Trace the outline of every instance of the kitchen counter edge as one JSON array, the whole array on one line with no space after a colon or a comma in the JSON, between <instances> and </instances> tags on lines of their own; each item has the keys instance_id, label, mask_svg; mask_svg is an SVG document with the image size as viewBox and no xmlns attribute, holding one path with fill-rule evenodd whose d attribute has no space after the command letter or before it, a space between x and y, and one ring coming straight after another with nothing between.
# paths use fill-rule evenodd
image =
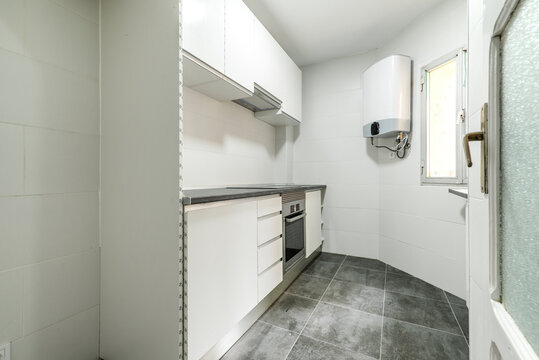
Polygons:
<instances>
[{"instance_id":1,"label":"kitchen counter edge","mask_svg":"<svg viewBox=\"0 0 539 360\"><path fill-rule=\"evenodd\" d=\"M259 197L271 195L303 191L325 190L327 186L325 185L297 185L297 187L292 187L284 189L240 189L222 188L200 189L184 190L183 192L184 196L182 202L184 206L189 205L208 203L222 201L232 200L255 197Z\"/></svg>"}]
</instances>

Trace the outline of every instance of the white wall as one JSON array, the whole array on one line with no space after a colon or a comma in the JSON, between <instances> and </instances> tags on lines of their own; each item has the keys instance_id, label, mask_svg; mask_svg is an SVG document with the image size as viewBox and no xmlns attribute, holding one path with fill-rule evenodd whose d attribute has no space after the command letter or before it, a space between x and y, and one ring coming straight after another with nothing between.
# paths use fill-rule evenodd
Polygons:
<instances>
[{"instance_id":1,"label":"white wall","mask_svg":"<svg viewBox=\"0 0 539 360\"><path fill-rule=\"evenodd\" d=\"M102 103L101 222L102 252L100 354L103 358L120 360L179 359L180 325L179 282L180 278L179 139L180 123L179 64L179 4L177 0L148 1L142 0L102 0Z\"/></svg>"},{"instance_id":2,"label":"white wall","mask_svg":"<svg viewBox=\"0 0 539 360\"><path fill-rule=\"evenodd\" d=\"M324 251L376 258L378 257L379 225L379 200L378 196L379 182L377 155L362 136L361 73L372 61L372 55L363 55L339 59L303 68L303 123L296 131L296 140L294 146L294 181L298 183L318 183L327 185L323 211L324 229Z\"/></svg>"},{"instance_id":3,"label":"white wall","mask_svg":"<svg viewBox=\"0 0 539 360\"><path fill-rule=\"evenodd\" d=\"M379 150L380 188L380 259L462 297L466 296L466 265L465 200L448 193L447 186L420 186L421 118L420 109L421 99L419 83L421 67L454 50L467 45L467 2L463 0L451 0L444 2L427 14L421 16L421 21L414 22L398 37L376 52L377 59L393 54L409 54L413 60L413 102L412 147L408 157L404 160L389 160L387 153Z\"/></svg>"},{"instance_id":4,"label":"white wall","mask_svg":"<svg viewBox=\"0 0 539 360\"><path fill-rule=\"evenodd\" d=\"M421 151L419 77L419 68L467 43L467 19L466 0L452 0L444 2L419 18L397 37L380 49L364 54L335 60L303 68L304 121L295 144L294 180L299 183L324 183L328 185L323 215L324 221L324 250L360 256L379 258L399 268L458 295L465 296L465 201L447 193L447 187L421 186L419 169ZM372 149L367 141L362 138L362 101L361 82L362 72L373 63L391 54L403 54L411 56L414 62L413 87L413 113L412 148L405 160L390 160L386 151Z\"/></svg>"},{"instance_id":5,"label":"white wall","mask_svg":"<svg viewBox=\"0 0 539 360\"><path fill-rule=\"evenodd\" d=\"M98 208L99 130L98 82L99 74L99 1L27 0L5 0L0 2L0 287L0 343L12 341L12 360L59 359L96 359L98 352L99 303L99 212Z\"/></svg>"},{"instance_id":6,"label":"white wall","mask_svg":"<svg viewBox=\"0 0 539 360\"><path fill-rule=\"evenodd\" d=\"M216 187L234 184L247 184L268 183L281 181L283 171L279 165L276 154L276 132L275 128L255 118L253 112L231 102L220 102L188 88L184 88L183 101L184 120L183 177L185 187Z\"/></svg>"}]
</instances>

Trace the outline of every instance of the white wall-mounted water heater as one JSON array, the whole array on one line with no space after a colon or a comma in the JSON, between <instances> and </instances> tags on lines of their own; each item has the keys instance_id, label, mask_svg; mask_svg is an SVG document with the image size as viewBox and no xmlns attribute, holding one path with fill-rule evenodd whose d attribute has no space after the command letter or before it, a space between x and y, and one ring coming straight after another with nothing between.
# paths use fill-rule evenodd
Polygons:
<instances>
[{"instance_id":1,"label":"white wall-mounted water heater","mask_svg":"<svg viewBox=\"0 0 539 360\"><path fill-rule=\"evenodd\" d=\"M393 55L383 59L371 66L364 72L363 79L363 100L364 116L363 137L391 137L403 132L410 132L411 120L411 58L403 55Z\"/></svg>"}]
</instances>

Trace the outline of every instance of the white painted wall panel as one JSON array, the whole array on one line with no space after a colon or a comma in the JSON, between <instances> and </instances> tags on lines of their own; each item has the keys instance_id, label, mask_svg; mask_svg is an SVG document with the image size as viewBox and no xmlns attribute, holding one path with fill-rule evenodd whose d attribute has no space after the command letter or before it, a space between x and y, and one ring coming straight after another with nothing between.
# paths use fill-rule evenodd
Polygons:
<instances>
[{"instance_id":1,"label":"white painted wall panel","mask_svg":"<svg viewBox=\"0 0 539 360\"><path fill-rule=\"evenodd\" d=\"M2 14L2 22L0 22L0 48L6 49L13 52L22 53L24 50L24 19L25 15L24 6L24 2L17 0L8 0L0 2L0 14Z\"/></svg>"},{"instance_id":2,"label":"white painted wall panel","mask_svg":"<svg viewBox=\"0 0 539 360\"><path fill-rule=\"evenodd\" d=\"M99 114L98 93L98 80L31 58L18 55L0 48L0 68L11 69L3 75L0 85L0 120L8 123L34 126L51 129L56 129L88 134L98 134L98 118Z\"/></svg>"},{"instance_id":3,"label":"white painted wall panel","mask_svg":"<svg viewBox=\"0 0 539 360\"><path fill-rule=\"evenodd\" d=\"M99 67L99 0L30 0L26 1L8 0L0 2L0 130L0 161L3 170L0 176L0 249L3 259L0 263L0 284L3 294L0 300L0 343L12 342L12 360L56 359L96 359L98 355L99 313L99 236L98 201L99 153L99 98L98 89Z\"/></svg>"},{"instance_id":4,"label":"white painted wall panel","mask_svg":"<svg viewBox=\"0 0 539 360\"><path fill-rule=\"evenodd\" d=\"M22 336L23 302L23 269L17 269L0 273L0 286L3 290L3 294L0 300L0 324L2 325L0 328L0 343L5 343Z\"/></svg>"},{"instance_id":5,"label":"white painted wall panel","mask_svg":"<svg viewBox=\"0 0 539 360\"><path fill-rule=\"evenodd\" d=\"M99 345L99 306L94 307L46 328L33 333L12 343L12 351L11 355L13 360L33 360L37 359L50 360L70 360L74 359L87 360L95 360Z\"/></svg>"},{"instance_id":6,"label":"white painted wall panel","mask_svg":"<svg viewBox=\"0 0 539 360\"><path fill-rule=\"evenodd\" d=\"M100 355L105 359L125 360L179 359L179 238L179 104L179 1L108 0L101 3L102 39L102 61L101 222L102 258Z\"/></svg>"},{"instance_id":7,"label":"white painted wall panel","mask_svg":"<svg viewBox=\"0 0 539 360\"><path fill-rule=\"evenodd\" d=\"M41 262L82 252L97 248L99 244L99 223L98 194L94 192L82 193L5 197L0 197L0 227L2 231L0 238L0 252L4 257L0 265L0 271Z\"/></svg>"},{"instance_id":8,"label":"white painted wall panel","mask_svg":"<svg viewBox=\"0 0 539 360\"><path fill-rule=\"evenodd\" d=\"M0 195L16 195L24 193L25 180L25 164L24 159L25 155L24 142L24 129L19 126L14 126L7 124L0 124L0 161L3 167L10 170L0 172Z\"/></svg>"},{"instance_id":9,"label":"white painted wall panel","mask_svg":"<svg viewBox=\"0 0 539 360\"><path fill-rule=\"evenodd\" d=\"M99 287L100 277L99 248L94 250L68 256L30 266L24 269L24 295L23 310L24 314L23 323L24 335L28 335L38 330L54 324L60 319L65 319L91 308L99 305Z\"/></svg>"}]
</instances>

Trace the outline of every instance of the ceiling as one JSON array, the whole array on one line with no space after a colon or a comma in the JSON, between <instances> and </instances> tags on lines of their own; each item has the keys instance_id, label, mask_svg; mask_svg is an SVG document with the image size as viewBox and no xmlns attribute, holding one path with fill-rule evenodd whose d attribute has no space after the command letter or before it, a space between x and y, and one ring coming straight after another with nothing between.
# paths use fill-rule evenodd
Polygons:
<instances>
[{"instance_id":1,"label":"ceiling","mask_svg":"<svg viewBox=\"0 0 539 360\"><path fill-rule=\"evenodd\" d=\"M366 52L382 46L406 27L424 12L445 0L243 0L298 65L305 65L320 62L333 58Z\"/></svg>"}]
</instances>

